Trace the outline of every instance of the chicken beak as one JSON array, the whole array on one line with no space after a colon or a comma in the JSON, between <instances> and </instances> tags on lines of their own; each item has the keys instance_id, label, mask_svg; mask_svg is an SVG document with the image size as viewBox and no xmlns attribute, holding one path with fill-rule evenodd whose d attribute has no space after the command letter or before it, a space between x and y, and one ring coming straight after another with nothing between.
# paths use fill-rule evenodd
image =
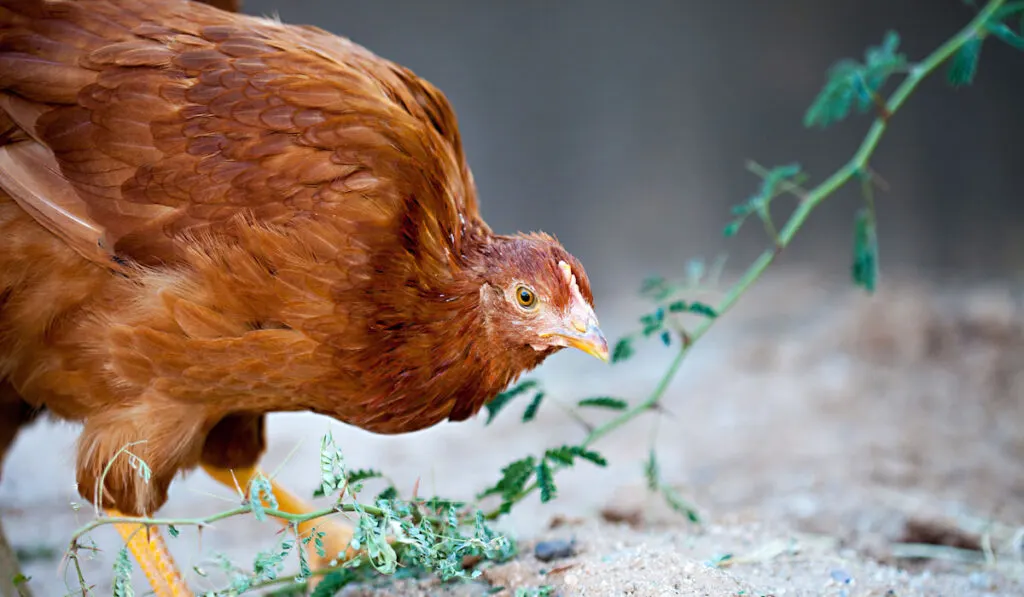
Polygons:
<instances>
[{"instance_id":1,"label":"chicken beak","mask_svg":"<svg viewBox=\"0 0 1024 597\"><path fill-rule=\"evenodd\" d=\"M609 362L609 348L605 337L599 327L595 324L585 325L581 324L577 326L575 321L573 326L575 334L566 333L562 335L569 346L580 350L605 362Z\"/></svg>"},{"instance_id":2,"label":"chicken beak","mask_svg":"<svg viewBox=\"0 0 1024 597\"><path fill-rule=\"evenodd\" d=\"M556 331L542 335L542 337L555 339L559 344L580 350L605 362L609 362L609 350L607 341L598 324L596 317L588 306L584 313L574 314L569 317L567 325Z\"/></svg>"}]
</instances>

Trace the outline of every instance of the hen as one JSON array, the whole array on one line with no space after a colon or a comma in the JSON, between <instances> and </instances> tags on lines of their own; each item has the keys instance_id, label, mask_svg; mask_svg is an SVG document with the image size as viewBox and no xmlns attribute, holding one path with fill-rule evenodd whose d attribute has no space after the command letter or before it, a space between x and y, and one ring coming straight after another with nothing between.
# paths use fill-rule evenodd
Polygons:
<instances>
[{"instance_id":1,"label":"hen","mask_svg":"<svg viewBox=\"0 0 1024 597\"><path fill-rule=\"evenodd\" d=\"M254 476L264 445L264 415L276 411L313 411L377 433L402 433L470 417L514 379L563 347L575 347L607 361L608 349L594 313L592 291L582 265L552 237L541 233L499 236L481 219L455 116L443 93L408 70L315 27L290 26L182 0L0 0L0 412L0 452L5 451L18 428L41 410L83 424L76 457L79 493L116 516L145 516L161 508L174 475L200 466L231 487ZM155 536L142 538L135 523L120 527L159 595L189 594ZM125 445L153 471L147 483L123 456ZM306 506L275 484L281 508L302 511Z\"/></svg>"}]
</instances>

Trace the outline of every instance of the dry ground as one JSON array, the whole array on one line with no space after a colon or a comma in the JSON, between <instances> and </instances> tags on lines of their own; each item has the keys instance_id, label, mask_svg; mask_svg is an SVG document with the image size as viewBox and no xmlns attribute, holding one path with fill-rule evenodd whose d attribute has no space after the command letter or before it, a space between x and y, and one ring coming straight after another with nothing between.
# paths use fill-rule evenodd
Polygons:
<instances>
[{"instance_id":1,"label":"dry ground","mask_svg":"<svg viewBox=\"0 0 1024 597\"><path fill-rule=\"evenodd\" d=\"M603 440L598 448L613 461L606 470L584 465L559 477L560 498L549 505L528 501L501 526L524 539L524 556L485 571L484 580L510 589L551 584L561 595L964 595L1024 595L1024 459L1024 309L1017 290L1002 286L943 287L890 277L878 297L866 300L843 281L825 282L815 276L777 273L758 286L695 350L669 394L655 436L665 476L701 506L709 522L704 528L690 526L643 492L640 463L648 450L654 417L645 418ZM311 492L316 479L318 439L330 428L354 466L384 468L406 490L419 479L423 489L462 499L494 481L501 466L522 455L579 438L579 427L551 402L533 424L518 423L519 404L488 428L481 419L401 437L376 437L311 415L272 416L269 468L284 464L278 477L301 492ZM75 512L71 449L75 428L47 422L22 435L10 456L0 488L0 512L15 545L22 551L37 595L58 596L69 593L56 558L73 528L90 518L88 512ZM671 354L652 345L630 364L609 370L579 355L559 355L539 372L551 395L567 402L597 393L638 399L651 389ZM275 541L275 525L239 519L222 522L201 537L187 530L171 545L184 569L206 565L217 550L243 563ZM198 473L176 484L162 516L203 515L231 507L232 494ZM443 587L425 582L349 590L348 595L483 595L488 584ZM93 534L103 552L85 568L99 595L108 594L116 534L107 528ZM531 555L534 540L576 539L577 555L548 564ZM639 306L625 301L603 308L603 320L613 335L624 330ZM905 543L924 543L929 559L903 559ZM213 589L217 584L190 574L196 588ZM708 565L725 554L733 554L725 566ZM980 547L991 545L987 563Z\"/></svg>"}]
</instances>

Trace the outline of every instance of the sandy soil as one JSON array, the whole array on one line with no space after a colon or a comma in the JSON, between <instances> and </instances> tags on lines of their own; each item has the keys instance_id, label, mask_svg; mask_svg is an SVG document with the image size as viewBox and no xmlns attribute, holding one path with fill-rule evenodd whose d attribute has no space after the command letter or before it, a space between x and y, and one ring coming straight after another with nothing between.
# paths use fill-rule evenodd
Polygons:
<instances>
[{"instance_id":1,"label":"sandy soil","mask_svg":"<svg viewBox=\"0 0 1024 597\"><path fill-rule=\"evenodd\" d=\"M997 285L954 288L888 278L879 296L868 300L840 281L832 283L810 275L776 273L760 285L696 349L667 396L665 416L645 418L603 440L598 447L612 461L606 470L584 465L558 477L560 497L550 505L528 500L501 528L523 539L523 555L510 563L486 569L482 582L445 587L426 582L349 589L345 595L483 595L494 585L511 597L516 589L551 585L562 595L893 595L1024 595L1024 368L1024 321L1019 290ZM580 438L579 426L551 401L531 425L518 422L519 404L488 428L481 419L400 437L377 437L307 414L272 416L267 468L282 466L278 478L300 492L310 494L316 481L318 439L330 428L353 466L383 468L404 489L419 481L423 490L463 499L496 480L497 471L510 460ZM0 487L0 512L38 596L65 596L76 583L58 571L59 556L71 531L91 517L87 510L76 512L70 449L77 431L69 424L43 423L22 434L9 458ZM628 365L609 370L581 355L558 355L537 374L564 404L589 395L610 394L637 400L651 389L671 354L653 344ZM201 535L186 530L170 544L184 570L206 567L217 551L243 563L275 541L276 525L234 518ZM700 505L709 523L700 528L688 524L644 492L640 465L654 437L665 477ZM197 472L176 484L161 516L197 516L231 508L233 494ZM108 594L116 535L108 527L92 534L101 550L84 568L98 595ZM641 307L627 299L603 309L602 318L612 336L625 330ZM534 541L575 539L576 555L547 563L533 557ZM189 579L199 591L219 587L191 570ZM905 558L908 549L927 550L927 558Z\"/></svg>"}]
</instances>

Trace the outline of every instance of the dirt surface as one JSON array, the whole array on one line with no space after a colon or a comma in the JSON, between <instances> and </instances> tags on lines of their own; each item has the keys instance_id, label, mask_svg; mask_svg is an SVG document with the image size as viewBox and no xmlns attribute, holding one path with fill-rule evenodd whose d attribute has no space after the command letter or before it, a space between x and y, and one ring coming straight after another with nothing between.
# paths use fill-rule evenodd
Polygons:
<instances>
[{"instance_id":1,"label":"dirt surface","mask_svg":"<svg viewBox=\"0 0 1024 597\"><path fill-rule=\"evenodd\" d=\"M1024 311L1018 289L1002 285L936 286L890 275L879 295L869 300L839 281L794 273L777 273L762 283L698 345L668 393L663 417L648 416L603 439L596 447L612 460L606 469L583 465L558 477L559 499L543 506L533 497L500 526L523 540L520 558L485 570L481 582L444 587L425 581L348 589L345 595L484 595L492 586L507 587L500 595L549 584L560 595L894 595L1024 595ZM515 404L488 428L481 419L399 437L377 437L312 415L276 415L270 419L270 450L264 463L284 483L309 496L316 482L318 439L330 429L353 467L381 467L400 487L465 499L496 480L498 470L513 459L580 438L582 430L557 404L597 394L639 399L652 389L672 352L651 344L629 364L609 369L581 355L557 355L538 372L551 397L532 424L517 421L524 404ZM92 517L88 509L74 511L73 425L45 422L22 434L6 464L0 488L0 513L38 596L64 596L77 586L72 574L58 572L59 556L72 530ZM276 541L277 525L232 518L199 535L187 529L170 546L197 591L219 588L218 579L200 577L193 568L211 569L211 556L219 551L242 565ZM199 472L176 483L162 517L199 516L230 508L237 498ZM653 436L666 479L700 506L708 523L692 526L644 491L641 470ZM92 534L100 550L83 568L97 595L108 595L117 537L106 527ZM643 306L625 299L601 309L610 336L623 332ZM532 546L539 540L575 540L575 555L547 563L535 559ZM145 595L145 584L138 572L137 593Z\"/></svg>"}]
</instances>

